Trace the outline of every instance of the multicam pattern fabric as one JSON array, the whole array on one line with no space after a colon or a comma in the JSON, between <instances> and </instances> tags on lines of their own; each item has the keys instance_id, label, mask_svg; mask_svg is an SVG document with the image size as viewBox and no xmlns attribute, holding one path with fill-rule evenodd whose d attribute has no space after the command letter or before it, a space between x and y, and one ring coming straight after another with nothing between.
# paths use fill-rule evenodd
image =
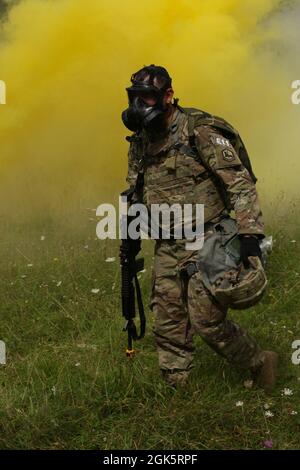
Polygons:
<instances>
[{"instance_id":1,"label":"multicam pattern fabric","mask_svg":"<svg viewBox=\"0 0 300 470\"><path fill-rule=\"evenodd\" d=\"M234 210L240 234L255 234L259 236L264 236L264 226L258 196L255 185L248 171L242 164L235 150L229 140L225 138L211 126L203 125L195 128L195 142L202 159L198 159L190 153L187 116L177 108L174 113L168 134L164 137L151 142L144 131L141 136L131 143L128 155L129 160L127 181L130 185L134 185L139 169L144 172L144 188L143 201L146 205L167 203L171 204L200 203L204 204L205 223L223 212ZM182 142L181 148L168 150L173 144ZM220 191L223 187L226 191L228 206Z\"/></svg>"},{"instance_id":2,"label":"multicam pattern fabric","mask_svg":"<svg viewBox=\"0 0 300 470\"><path fill-rule=\"evenodd\" d=\"M227 139L222 138L215 130L208 126L202 126L195 129L196 141L197 148L209 166L220 182L225 188L231 207L234 211L238 226L238 230L240 234L249 234L264 235L264 226L256 188L248 171L242 164L235 150Z\"/></svg>"},{"instance_id":3,"label":"multicam pattern fabric","mask_svg":"<svg viewBox=\"0 0 300 470\"><path fill-rule=\"evenodd\" d=\"M235 213L239 233L264 236L264 226L255 185L247 169L243 166L237 153L229 140L212 126L202 125L195 127L195 142L200 158L193 152L189 144L189 137L187 115L176 107L172 120L166 133L151 140L145 132L132 136L128 156L128 167L127 182L134 186L139 171L144 174L143 201L150 209L151 204L196 203L204 204L205 222L216 222L233 209ZM201 271L196 273L189 279L185 276L184 268L188 262L196 260L197 252L185 250L185 240L158 240L156 243L151 304L155 317L154 335L156 340L159 358L159 365L166 380L172 384L185 381L192 367L194 351L193 340L194 334L199 334L208 345L235 365L245 368L255 368L263 362L263 352L252 337L235 323L227 318L227 311L213 297L203 284ZM224 187L226 196L224 200Z\"/></svg>"},{"instance_id":4,"label":"multicam pattern fabric","mask_svg":"<svg viewBox=\"0 0 300 470\"><path fill-rule=\"evenodd\" d=\"M183 241L177 240L172 242L163 240L156 242L154 272L151 301L150 305L155 317L154 329L153 329L158 351L160 369L168 372L163 373L169 382L182 381L184 376L186 379L193 366L193 358L195 351L193 344L193 335L199 334L209 346L233 364L241 368L255 369L263 363L263 352L252 337L238 325L227 318L227 310L218 304L203 284L201 272L197 272L188 280L184 274L184 268L187 262L197 259L197 251L187 254Z\"/></svg>"}]
</instances>

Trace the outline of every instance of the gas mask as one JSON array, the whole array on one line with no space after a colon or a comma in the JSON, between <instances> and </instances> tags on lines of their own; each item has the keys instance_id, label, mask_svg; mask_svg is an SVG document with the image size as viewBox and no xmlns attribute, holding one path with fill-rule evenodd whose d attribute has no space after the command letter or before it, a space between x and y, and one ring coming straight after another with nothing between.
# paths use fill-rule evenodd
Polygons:
<instances>
[{"instance_id":1,"label":"gas mask","mask_svg":"<svg viewBox=\"0 0 300 470\"><path fill-rule=\"evenodd\" d=\"M142 129L151 130L160 129L164 121L165 114L168 108L163 106L163 100L165 89L161 89L153 85L142 82L133 82L133 86L126 88L128 95L129 107L122 112L122 120L125 126L130 130L134 132ZM151 98L153 104L149 105L146 101L147 98Z\"/></svg>"}]
</instances>

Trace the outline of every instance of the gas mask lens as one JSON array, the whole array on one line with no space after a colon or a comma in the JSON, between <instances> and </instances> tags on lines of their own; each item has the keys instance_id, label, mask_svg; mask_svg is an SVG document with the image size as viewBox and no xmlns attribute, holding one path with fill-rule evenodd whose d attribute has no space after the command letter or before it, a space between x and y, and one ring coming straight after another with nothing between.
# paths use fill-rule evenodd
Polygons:
<instances>
[{"instance_id":1,"label":"gas mask lens","mask_svg":"<svg viewBox=\"0 0 300 470\"><path fill-rule=\"evenodd\" d=\"M159 125L165 111L162 104L163 96L163 91L154 87L148 87L148 89L144 86L136 86L134 87L127 88L129 106L122 114L122 119L126 127L131 130L134 131L144 128L148 128Z\"/></svg>"},{"instance_id":2,"label":"gas mask lens","mask_svg":"<svg viewBox=\"0 0 300 470\"><path fill-rule=\"evenodd\" d=\"M140 103L149 106L155 106L158 102L158 98L159 100L158 94L154 92L156 91L150 90L144 90L136 91L128 90L128 93L129 103L131 103L137 98Z\"/></svg>"}]
</instances>

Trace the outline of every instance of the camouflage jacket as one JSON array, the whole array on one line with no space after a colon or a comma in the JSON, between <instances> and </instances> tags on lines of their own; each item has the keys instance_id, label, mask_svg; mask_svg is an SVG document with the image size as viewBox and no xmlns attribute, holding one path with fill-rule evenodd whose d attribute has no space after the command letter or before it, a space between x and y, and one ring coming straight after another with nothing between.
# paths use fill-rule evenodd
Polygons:
<instances>
[{"instance_id":1,"label":"camouflage jacket","mask_svg":"<svg viewBox=\"0 0 300 470\"><path fill-rule=\"evenodd\" d=\"M234 210L239 234L253 234L260 237L264 237L264 225L257 192L255 185L248 171L243 165L236 151L227 138L209 125L202 125L195 127L194 132L198 158L192 150L189 143L187 116L180 108L176 107L166 133L152 141L144 130L128 138L130 145L128 155L128 171L126 181L131 185L135 185L138 173L142 172L144 176L143 193L143 203L149 207L151 204L198 203L204 204L205 222L218 220L219 216ZM220 190L221 186L225 189L227 204Z\"/></svg>"}]
</instances>

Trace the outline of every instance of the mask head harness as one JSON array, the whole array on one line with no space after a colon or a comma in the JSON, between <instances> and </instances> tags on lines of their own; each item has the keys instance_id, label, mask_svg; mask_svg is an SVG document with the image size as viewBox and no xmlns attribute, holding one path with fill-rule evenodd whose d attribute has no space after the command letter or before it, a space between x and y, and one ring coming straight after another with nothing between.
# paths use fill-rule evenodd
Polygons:
<instances>
[{"instance_id":1,"label":"mask head harness","mask_svg":"<svg viewBox=\"0 0 300 470\"><path fill-rule=\"evenodd\" d=\"M134 132L143 128L150 128L154 125L159 123L167 109L163 104L164 95L166 90L172 86L172 80L165 68L151 64L150 66L146 66L131 76L131 86L126 88L128 96L129 107L122 113L122 118L123 122L127 128Z\"/></svg>"}]
</instances>

